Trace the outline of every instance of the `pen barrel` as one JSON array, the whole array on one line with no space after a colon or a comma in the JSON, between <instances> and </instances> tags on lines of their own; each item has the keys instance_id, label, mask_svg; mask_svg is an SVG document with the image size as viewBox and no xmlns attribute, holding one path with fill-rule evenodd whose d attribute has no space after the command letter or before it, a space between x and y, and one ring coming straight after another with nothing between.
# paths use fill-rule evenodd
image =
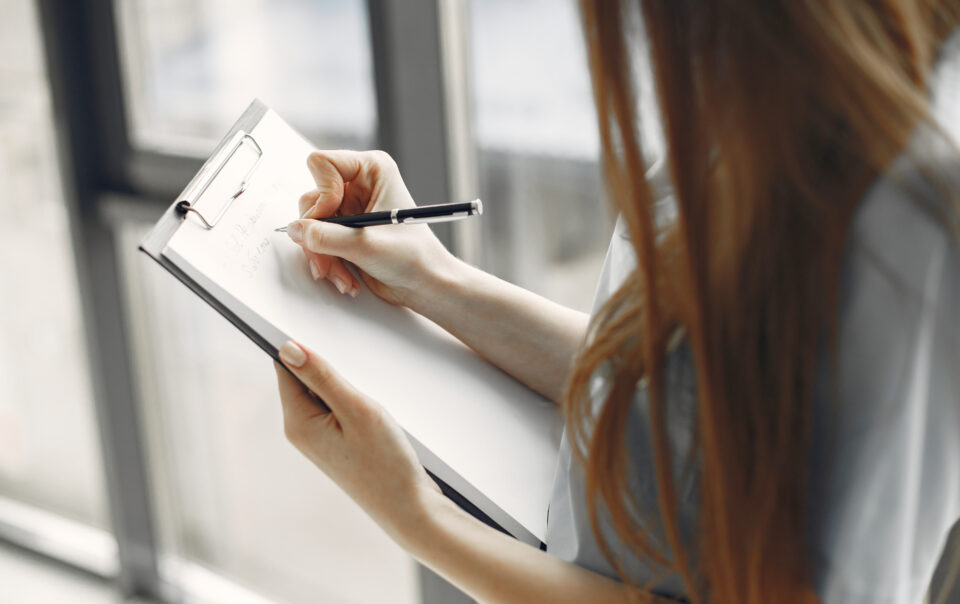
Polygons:
<instances>
[{"instance_id":1,"label":"pen barrel","mask_svg":"<svg viewBox=\"0 0 960 604\"><path fill-rule=\"evenodd\" d=\"M439 222L458 219L469 216L482 214L482 202L478 199L468 202L432 205L382 211L344 216L321 218L322 221L355 228L391 224L409 224Z\"/></svg>"},{"instance_id":2,"label":"pen barrel","mask_svg":"<svg viewBox=\"0 0 960 604\"><path fill-rule=\"evenodd\" d=\"M369 213L331 217L319 219L323 221L350 227L355 228L388 224L392 224L392 211L379 211Z\"/></svg>"}]
</instances>

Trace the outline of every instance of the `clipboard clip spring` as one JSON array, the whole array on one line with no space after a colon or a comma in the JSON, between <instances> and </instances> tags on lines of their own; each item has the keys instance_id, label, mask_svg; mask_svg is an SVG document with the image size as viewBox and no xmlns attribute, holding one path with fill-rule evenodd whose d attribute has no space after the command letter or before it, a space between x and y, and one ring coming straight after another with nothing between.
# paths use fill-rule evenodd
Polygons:
<instances>
[{"instance_id":1,"label":"clipboard clip spring","mask_svg":"<svg viewBox=\"0 0 960 604\"><path fill-rule=\"evenodd\" d=\"M262 160L263 152L256 140L249 134L241 130L236 132L230 144L224 147L225 153L214 171L197 185L196 193L189 195L187 199L179 201L176 205L176 210L185 216L189 213L194 213L200 220L207 230L213 229L236 199L247 190L250 179ZM222 206L218 213L214 216L212 220L208 220L194 205L201 197L244 143L249 143L257 153L257 158L244 176L237 189Z\"/></svg>"},{"instance_id":2,"label":"clipboard clip spring","mask_svg":"<svg viewBox=\"0 0 960 604\"><path fill-rule=\"evenodd\" d=\"M191 212L195 214L201 221L206 229L212 229L214 225L208 222L202 214L192 206L190 202L186 200L183 200L177 203L177 210L184 214Z\"/></svg>"}]
</instances>

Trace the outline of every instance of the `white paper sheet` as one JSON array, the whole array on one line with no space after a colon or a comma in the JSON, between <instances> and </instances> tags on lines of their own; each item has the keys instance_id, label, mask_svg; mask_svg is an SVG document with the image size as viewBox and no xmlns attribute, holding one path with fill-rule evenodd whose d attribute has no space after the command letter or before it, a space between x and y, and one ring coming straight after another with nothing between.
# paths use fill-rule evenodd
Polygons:
<instances>
[{"instance_id":1,"label":"white paper sheet","mask_svg":"<svg viewBox=\"0 0 960 604\"><path fill-rule=\"evenodd\" d=\"M552 487L561 426L557 407L486 362L438 326L407 310L389 305L364 288L356 300L339 294L329 283L314 283L300 248L274 229L296 218L298 196L315 186L305 164L312 147L269 110L252 133L265 154L245 193L235 200L214 230L206 230L190 215L168 243L163 254L277 348L290 337L318 351L358 388L380 402L408 433L424 465L517 537L534 545L545 538L547 509ZM197 208L212 208L229 197L242 176L225 170L197 202Z\"/></svg>"}]
</instances>

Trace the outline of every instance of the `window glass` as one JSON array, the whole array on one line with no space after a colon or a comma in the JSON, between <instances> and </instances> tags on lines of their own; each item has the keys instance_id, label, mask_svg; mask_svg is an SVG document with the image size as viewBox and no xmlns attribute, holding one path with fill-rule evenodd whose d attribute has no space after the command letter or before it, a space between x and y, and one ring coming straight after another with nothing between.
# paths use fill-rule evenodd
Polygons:
<instances>
[{"instance_id":1,"label":"window glass","mask_svg":"<svg viewBox=\"0 0 960 604\"><path fill-rule=\"evenodd\" d=\"M35 3L28 0L0 0L0 97L0 182L4 183L0 203L0 341L0 497L13 498L103 529L108 525L99 444L86 357L77 282L67 213L61 195L48 86L44 69Z\"/></svg>"},{"instance_id":2,"label":"window glass","mask_svg":"<svg viewBox=\"0 0 960 604\"><path fill-rule=\"evenodd\" d=\"M482 221L479 250L481 265L503 277L573 307L588 310L613 223L605 203L598 162L599 141L584 44L576 3L572 0L470 0L468 13L469 63L480 192L487 210Z\"/></svg>"},{"instance_id":3,"label":"window glass","mask_svg":"<svg viewBox=\"0 0 960 604\"><path fill-rule=\"evenodd\" d=\"M321 147L369 147L372 143L375 127L375 108L367 17L364 0L123 0L116 3L121 31L121 54L133 137L138 146L204 153L222 136L253 98L260 98Z\"/></svg>"}]
</instances>

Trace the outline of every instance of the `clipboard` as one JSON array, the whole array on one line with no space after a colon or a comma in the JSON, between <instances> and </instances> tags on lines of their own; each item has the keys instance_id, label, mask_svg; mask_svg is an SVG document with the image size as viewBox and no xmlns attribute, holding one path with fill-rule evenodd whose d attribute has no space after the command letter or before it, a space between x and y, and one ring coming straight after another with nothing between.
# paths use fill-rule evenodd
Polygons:
<instances>
[{"instance_id":1,"label":"clipboard","mask_svg":"<svg viewBox=\"0 0 960 604\"><path fill-rule=\"evenodd\" d=\"M182 223L187 214L194 213L213 229L239 194L226 201L220 210L211 215L213 222L206 221L201 211L210 211L194 205L224 168L239 147L237 139L252 140L262 158L262 150L249 133L267 112L268 107L259 100L254 100L224 137L209 158L186 186L177 199L165 212L140 244L139 248L232 324L272 358L279 362L278 350L216 298L203 288L163 255L163 250L170 239ZM259 160L242 183L238 183L238 189L247 182L259 165Z\"/></svg>"},{"instance_id":2,"label":"clipboard","mask_svg":"<svg viewBox=\"0 0 960 604\"><path fill-rule=\"evenodd\" d=\"M171 241L184 225L193 222L192 228L213 232L247 190L263 168L265 154L271 152L257 141L257 126L267 119L283 122L262 102L254 100L221 141L213 153L140 244L140 249L203 300L271 357L279 362L277 341L285 338L259 331L243 318L235 300L226 301L206 288L165 253ZM531 408L529 401L517 414L502 414L506 421L526 421L530 429L511 425L514 434L529 434L537 444L535 454L517 461L529 475L534 472L540 484L534 511L542 506L542 522L532 514L528 504L521 522L496 501L455 471L425 444L420 443L401 422L427 472L437 482L444 494L473 516L490 526L529 544L544 549L547 507L550 497L545 485L552 485L562 426L559 414L551 402L541 409ZM515 484L517 490L529 489L529 484ZM503 468L505 475L514 473L512 468ZM533 425L534 420L546 422L543 426ZM373 294L367 290L366 295L375 300ZM519 398L531 398L528 393ZM365 389L362 383L357 388Z\"/></svg>"}]
</instances>

